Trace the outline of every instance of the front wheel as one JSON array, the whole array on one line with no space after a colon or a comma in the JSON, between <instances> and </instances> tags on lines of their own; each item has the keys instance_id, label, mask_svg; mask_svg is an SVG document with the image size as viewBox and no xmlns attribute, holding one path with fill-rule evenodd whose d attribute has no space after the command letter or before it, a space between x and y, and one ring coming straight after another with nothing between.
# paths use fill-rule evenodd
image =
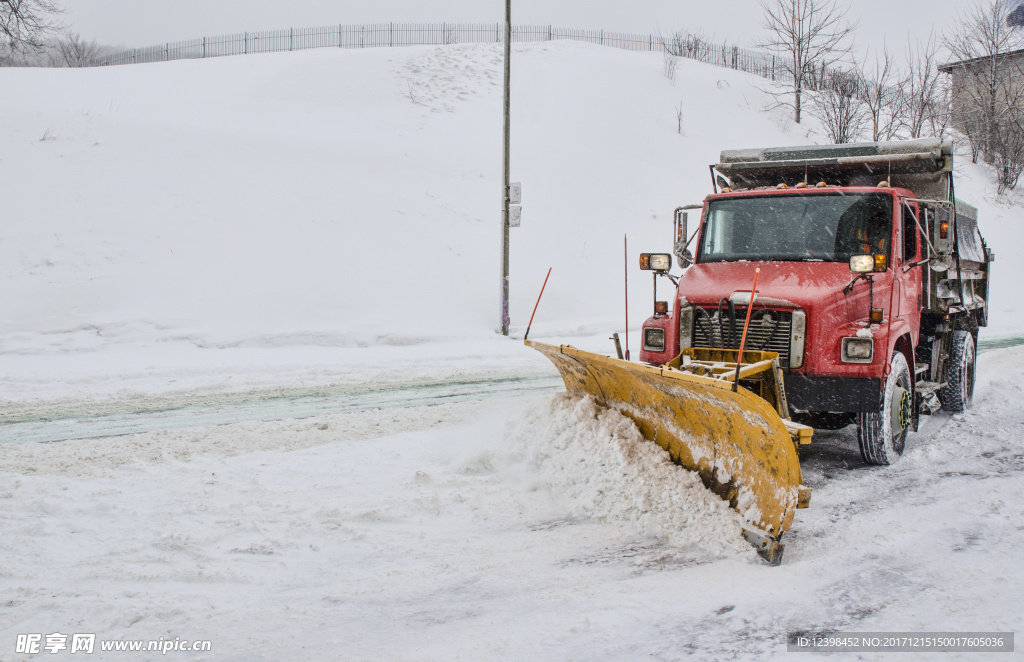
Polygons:
<instances>
[{"instance_id":1,"label":"front wheel","mask_svg":"<svg viewBox=\"0 0 1024 662\"><path fill-rule=\"evenodd\" d=\"M876 465L889 465L895 463L903 453L911 422L913 398L913 387L910 370L905 357L901 352L895 352L891 360L889 374L886 380L881 403L878 411L859 413L857 417L857 436L862 457L866 463Z\"/></svg>"},{"instance_id":2,"label":"front wheel","mask_svg":"<svg viewBox=\"0 0 1024 662\"><path fill-rule=\"evenodd\" d=\"M961 412L971 407L975 380L975 340L971 333L961 330L955 330L953 334L948 371L947 386L938 393L944 410L954 413Z\"/></svg>"}]
</instances>

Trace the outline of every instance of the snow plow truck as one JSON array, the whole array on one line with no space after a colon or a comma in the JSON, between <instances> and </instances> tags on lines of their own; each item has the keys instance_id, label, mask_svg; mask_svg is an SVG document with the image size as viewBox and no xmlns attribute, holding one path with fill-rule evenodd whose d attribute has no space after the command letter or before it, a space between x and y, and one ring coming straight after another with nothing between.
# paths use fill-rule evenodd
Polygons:
<instances>
[{"instance_id":1,"label":"snow plow truck","mask_svg":"<svg viewBox=\"0 0 1024 662\"><path fill-rule=\"evenodd\" d=\"M570 392L589 395L633 419L646 438L666 448L677 463L699 473L705 485L730 503L744 518L745 536L770 563L781 563L784 533L790 528L795 510L810 505L810 490L802 484L798 448L811 442L814 428L836 429L855 424L860 453L867 464L888 465L899 459L922 414L962 411L972 403L978 328L987 325L990 267L994 257L978 230L977 209L955 197L952 146L948 141L926 139L910 141L723 151L718 164L710 166L713 192L703 203L675 210L673 252L640 255L640 268L654 272L654 314L642 324L640 363L526 340L554 362ZM670 300L658 301L658 278L671 279L675 289ZM701 211L691 236L689 212ZM673 254L683 274L671 274Z\"/></svg>"}]
</instances>

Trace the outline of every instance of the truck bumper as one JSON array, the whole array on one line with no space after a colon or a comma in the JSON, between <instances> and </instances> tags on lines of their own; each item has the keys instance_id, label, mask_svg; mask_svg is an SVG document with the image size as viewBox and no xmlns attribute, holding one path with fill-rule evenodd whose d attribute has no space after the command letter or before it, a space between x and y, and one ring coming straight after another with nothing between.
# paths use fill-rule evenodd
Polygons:
<instances>
[{"instance_id":1,"label":"truck bumper","mask_svg":"<svg viewBox=\"0 0 1024 662\"><path fill-rule=\"evenodd\" d=\"M785 388L790 406L801 411L818 412L866 412L879 411L881 399L881 379L870 378L813 377L789 374L785 378Z\"/></svg>"}]
</instances>

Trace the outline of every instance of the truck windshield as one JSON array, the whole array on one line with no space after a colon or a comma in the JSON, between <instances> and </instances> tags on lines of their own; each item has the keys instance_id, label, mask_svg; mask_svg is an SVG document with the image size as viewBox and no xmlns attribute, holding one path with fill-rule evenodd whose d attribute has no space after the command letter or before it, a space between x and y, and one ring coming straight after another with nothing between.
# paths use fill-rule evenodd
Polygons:
<instances>
[{"instance_id":1,"label":"truck windshield","mask_svg":"<svg viewBox=\"0 0 1024 662\"><path fill-rule=\"evenodd\" d=\"M711 201L706 225L703 231L698 260L702 262L731 261L801 261L805 260L848 261L851 255L888 253L891 235L892 197L881 193L855 194L807 194L725 198Z\"/></svg>"}]
</instances>

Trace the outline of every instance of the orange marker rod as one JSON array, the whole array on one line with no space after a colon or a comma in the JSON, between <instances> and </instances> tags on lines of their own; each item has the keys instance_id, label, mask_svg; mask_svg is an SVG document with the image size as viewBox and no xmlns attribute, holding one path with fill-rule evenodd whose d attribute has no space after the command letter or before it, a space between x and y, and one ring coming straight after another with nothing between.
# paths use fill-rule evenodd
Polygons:
<instances>
[{"instance_id":1,"label":"orange marker rod","mask_svg":"<svg viewBox=\"0 0 1024 662\"><path fill-rule=\"evenodd\" d=\"M551 273L552 269L550 266L546 276L532 314L525 333L524 336L524 342L528 337L529 332L531 326L542 296Z\"/></svg>"},{"instance_id":2,"label":"orange marker rod","mask_svg":"<svg viewBox=\"0 0 1024 662\"><path fill-rule=\"evenodd\" d=\"M756 268L754 280L748 304L744 327L737 359L735 378L733 388L734 393L738 391L738 387L740 371L740 367L742 363L743 356L749 323L757 290L757 285L759 277L760 268Z\"/></svg>"}]
</instances>

